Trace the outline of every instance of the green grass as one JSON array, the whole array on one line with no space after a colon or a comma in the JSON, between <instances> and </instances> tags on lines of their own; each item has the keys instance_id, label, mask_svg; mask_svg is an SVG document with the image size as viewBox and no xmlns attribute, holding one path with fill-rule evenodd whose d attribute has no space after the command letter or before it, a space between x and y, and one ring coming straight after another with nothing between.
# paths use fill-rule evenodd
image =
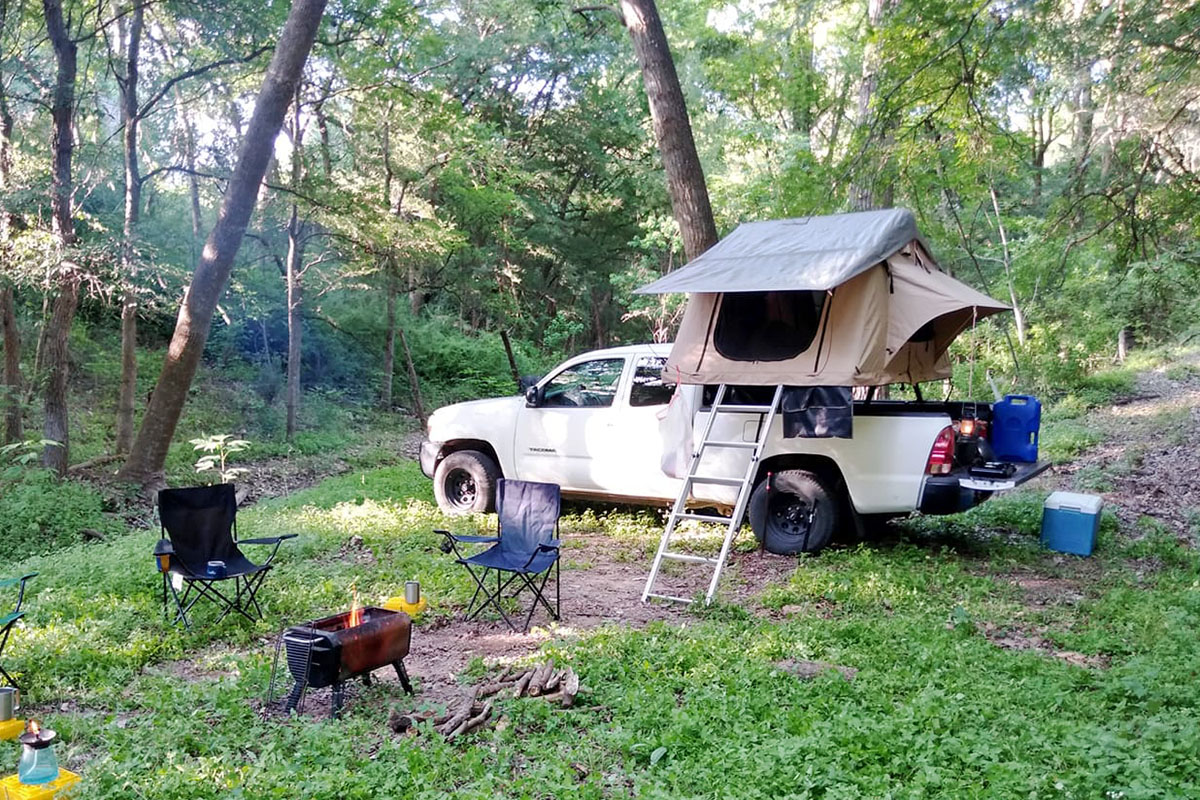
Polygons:
<instances>
[{"instance_id":1,"label":"green grass","mask_svg":"<svg viewBox=\"0 0 1200 800\"><path fill-rule=\"evenodd\" d=\"M616 797L1185 797L1200 794L1200 697L1194 691L1200 604L1197 556L1150 523L1135 542L1117 535L1115 519L1106 517L1099 552L1090 562L1054 558L1035 545L1041 494L1030 492L988 502L965 516L907 522L887 541L800 559L793 574L745 607L720 604L682 625L614 626L546 644L546 651L578 670L587 689L571 712L533 701L500 700L505 725L448 745L429 734L399 738L386 728L387 711L400 699L392 684L357 690L343 721L265 716L258 711L269 675L272 637L282 624L345 606L352 581L370 602L397 592L405 579L420 578L438 614L450 615L469 598L470 580L438 550L434 526L487 529L489 518L445 520L432 507L428 483L411 463L332 477L311 489L259 505L238 516L243 536L298 531L302 538L285 546L267 588L268 621L255 625L234 619L184 632L162 622L150 552L156 533L136 532L11 565L38 570L26 621L4 658L28 683L27 703L61 733L60 758L86 777L80 798L155 798ZM563 531L608 535L634 551L652 546L660 525L653 513L571 507ZM1083 669L1043 653L1002 650L982 634L986 630L1035 632L1056 647L1108 659L1108 669ZM1030 605L1010 577L1031 572L1077 581L1083 599L1074 604ZM855 667L853 682L830 672L804 682L775 667L785 659L808 659ZM350 536L359 536L370 557L344 550ZM0 744L0 757L16 762L16 747ZM771 614L786 606L800 606L800 613ZM569 616L569 569L563 577Z\"/></svg>"}]
</instances>

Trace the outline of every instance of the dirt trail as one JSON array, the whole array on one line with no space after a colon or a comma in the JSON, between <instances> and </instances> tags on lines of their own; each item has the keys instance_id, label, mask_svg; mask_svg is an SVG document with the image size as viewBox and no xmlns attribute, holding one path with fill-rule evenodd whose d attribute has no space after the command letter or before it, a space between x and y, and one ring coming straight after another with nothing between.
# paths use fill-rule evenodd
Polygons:
<instances>
[{"instance_id":1,"label":"dirt trail","mask_svg":"<svg viewBox=\"0 0 1200 800\"><path fill-rule=\"evenodd\" d=\"M1126 401L1094 410L1086 417L1086 425L1105 434L1105 440L1070 463L1059 467L1051 483L1057 488L1103 495L1107 507L1115 510L1126 536L1143 536L1146 527L1138 525L1139 518L1148 517L1160 523L1175 534L1195 544L1200 528L1200 471L1197 467L1197 456L1200 452L1200 351L1193 351L1175 363L1138 375L1134 397Z\"/></svg>"}]
</instances>

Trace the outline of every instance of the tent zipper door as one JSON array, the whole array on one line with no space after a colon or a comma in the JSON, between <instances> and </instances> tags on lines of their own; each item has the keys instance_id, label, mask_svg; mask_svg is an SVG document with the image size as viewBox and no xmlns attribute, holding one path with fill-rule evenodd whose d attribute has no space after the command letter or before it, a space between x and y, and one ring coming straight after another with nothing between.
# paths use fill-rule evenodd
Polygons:
<instances>
[{"instance_id":1,"label":"tent zipper door","mask_svg":"<svg viewBox=\"0 0 1200 800\"><path fill-rule=\"evenodd\" d=\"M780 405L783 387L777 385L770 405L725 404L728 386L721 383L715 396L700 440L694 450L688 472L683 481L664 530L642 596L643 603L651 598L687 603L693 602L690 598L654 592L654 588L664 560L711 565L713 572L705 597L705 605L710 604L716 593L722 571L746 510L762 452ZM681 520L692 520L726 525L725 535L719 555L715 558L670 550L672 538ZM715 514L703 514L687 511L687 502L695 484L713 484L736 485L740 488L731 516L726 517ZM696 474L704 454L710 448L723 448L749 450L751 454L741 479ZM714 423L720 413L760 414L760 421L755 442L718 440L713 438Z\"/></svg>"}]
</instances>

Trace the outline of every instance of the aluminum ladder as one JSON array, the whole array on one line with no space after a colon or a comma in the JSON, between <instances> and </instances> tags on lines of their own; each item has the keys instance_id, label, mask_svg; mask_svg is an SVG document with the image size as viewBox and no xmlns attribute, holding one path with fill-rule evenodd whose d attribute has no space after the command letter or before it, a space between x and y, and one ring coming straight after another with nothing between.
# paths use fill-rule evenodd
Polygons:
<instances>
[{"instance_id":1,"label":"aluminum ladder","mask_svg":"<svg viewBox=\"0 0 1200 800\"><path fill-rule=\"evenodd\" d=\"M722 571L748 505L759 461L775 417L779 410L783 387L777 385L770 405L725 404L727 385L721 384L718 389L701 437L694 450L688 472L684 479L661 538L642 596L642 603L651 598L686 603L694 602L689 598L655 592L654 587L664 560L711 565L713 572L705 598L705 605L710 604L716 593ZM681 519L726 525L726 531L719 555L715 558L669 550L672 537ZM687 502L695 484L713 484L739 486L738 496L730 517L687 511ZM748 450L751 454L742 478L728 478L696 474L705 453L709 448ZM714 424L719 415L731 413L761 415L755 442L712 439Z\"/></svg>"}]
</instances>

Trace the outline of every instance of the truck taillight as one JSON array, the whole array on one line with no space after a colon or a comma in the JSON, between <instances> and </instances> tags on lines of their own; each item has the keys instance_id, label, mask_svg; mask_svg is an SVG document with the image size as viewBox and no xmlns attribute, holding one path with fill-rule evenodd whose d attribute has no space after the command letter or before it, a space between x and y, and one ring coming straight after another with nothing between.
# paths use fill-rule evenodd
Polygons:
<instances>
[{"instance_id":1,"label":"truck taillight","mask_svg":"<svg viewBox=\"0 0 1200 800\"><path fill-rule=\"evenodd\" d=\"M955 433L953 427L945 426L938 435L933 445L928 459L926 471L928 475L937 475L948 474L952 471L955 443Z\"/></svg>"}]
</instances>

